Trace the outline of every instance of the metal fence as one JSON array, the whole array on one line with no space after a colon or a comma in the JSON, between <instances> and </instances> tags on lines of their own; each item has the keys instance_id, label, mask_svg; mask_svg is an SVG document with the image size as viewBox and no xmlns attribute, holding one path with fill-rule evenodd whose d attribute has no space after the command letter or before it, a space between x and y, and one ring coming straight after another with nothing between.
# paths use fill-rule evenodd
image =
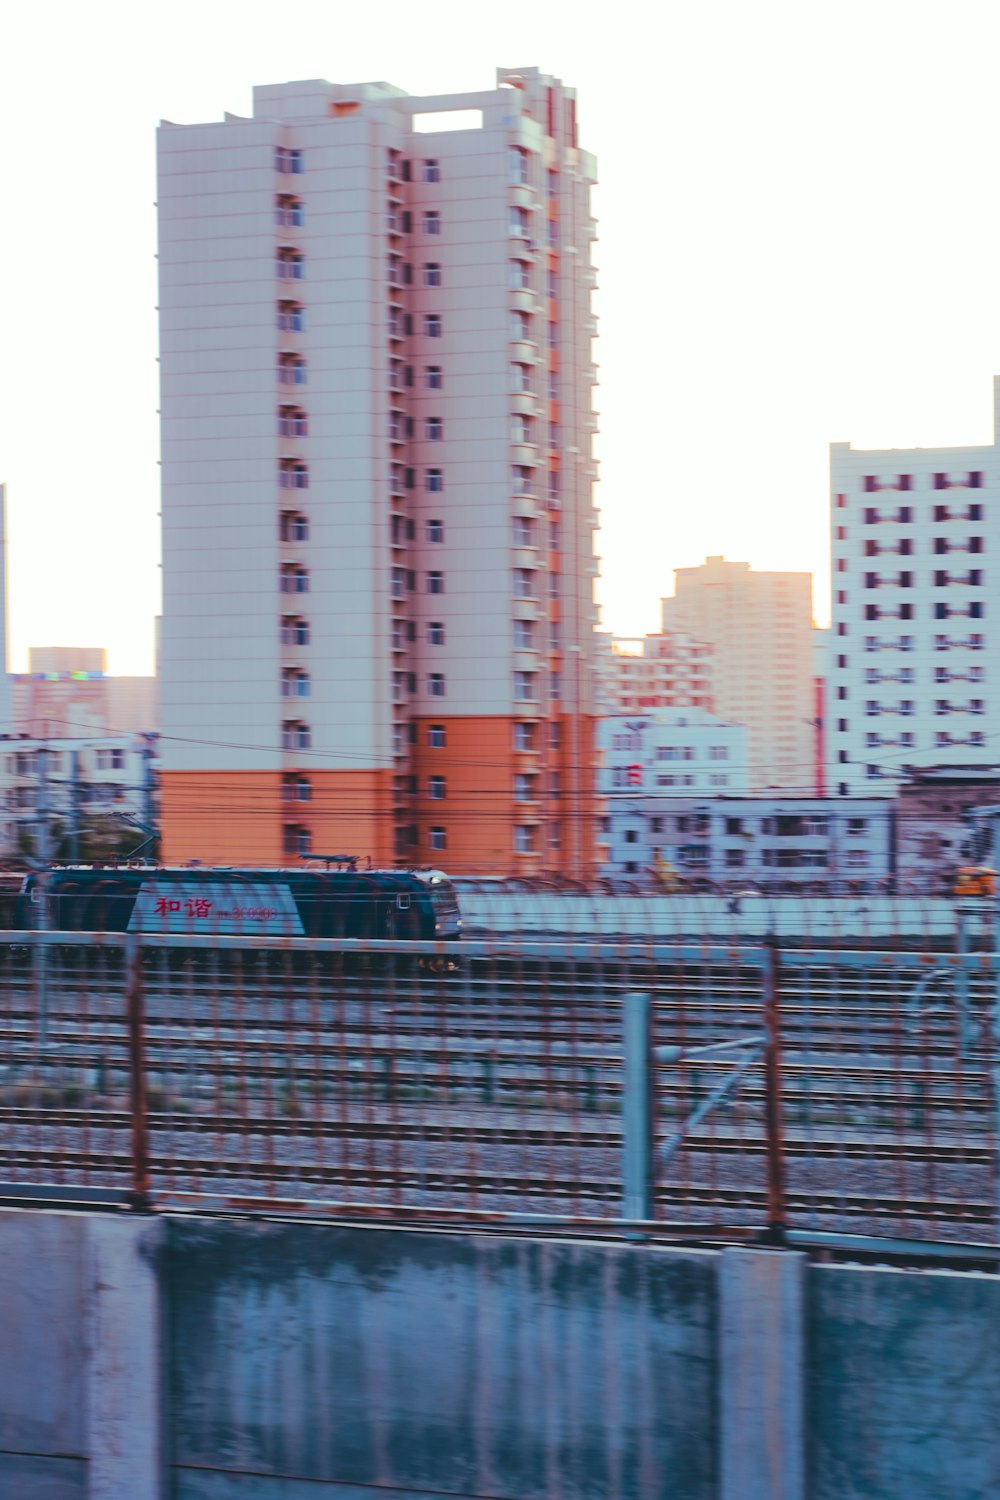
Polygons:
<instances>
[{"instance_id":1,"label":"metal fence","mask_svg":"<svg viewBox=\"0 0 1000 1500\"><path fill-rule=\"evenodd\" d=\"M753 1236L838 1233L956 1243L997 1243L997 1163L993 956L978 918L953 942L816 946L780 942L573 937L463 940L449 943L133 934L0 933L0 1196L84 1197L148 1207L178 1206L452 1222L590 1226L599 1232Z\"/></svg>"}]
</instances>

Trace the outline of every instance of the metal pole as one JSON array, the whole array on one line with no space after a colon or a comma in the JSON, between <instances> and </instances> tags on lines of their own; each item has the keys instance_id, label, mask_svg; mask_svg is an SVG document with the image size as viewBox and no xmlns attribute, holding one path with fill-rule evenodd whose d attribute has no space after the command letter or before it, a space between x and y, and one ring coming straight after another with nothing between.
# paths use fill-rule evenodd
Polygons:
<instances>
[{"instance_id":1,"label":"metal pole","mask_svg":"<svg viewBox=\"0 0 1000 1500\"><path fill-rule=\"evenodd\" d=\"M956 933L956 955L958 963L955 979L955 991L959 1032L959 1057L963 1060L967 1057L971 1040L971 1022L969 1006L969 978L968 965L969 943L969 914L959 908L957 912Z\"/></svg>"},{"instance_id":2,"label":"metal pole","mask_svg":"<svg viewBox=\"0 0 1000 1500\"><path fill-rule=\"evenodd\" d=\"M787 1214L785 1184L785 1167L779 987L779 955L776 937L770 933L765 941L764 999L763 1016L766 1039L764 1058L765 1082L765 1115L768 1214L767 1243L784 1245L787 1226Z\"/></svg>"},{"instance_id":3,"label":"metal pole","mask_svg":"<svg viewBox=\"0 0 1000 1500\"><path fill-rule=\"evenodd\" d=\"M36 858L39 866L37 874L38 908L38 928L46 932L50 926L48 885L49 867L51 858L48 785L48 745L44 740L36 750L36 763L38 775L38 785L36 803ZM48 1045L48 1004L49 948L46 942L36 945L35 954L38 996L38 1037L41 1048Z\"/></svg>"},{"instance_id":4,"label":"metal pole","mask_svg":"<svg viewBox=\"0 0 1000 1500\"><path fill-rule=\"evenodd\" d=\"M624 1086L622 1105L623 1147L623 1217L633 1222L652 1219L653 1181L653 1144L651 998L646 992L628 992L623 997Z\"/></svg>"},{"instance_id":5,"label":"metal pole","mask_svg":"<svg viewBox=\"0 0 1000 1500\"><path fill-rule=\"evenodd\" d=\"M68 859L74 864L79 862L80 832L80 761L79 750L73 749L70 753L69 824L68 835Z\"/></svg>"},{"instance_id":6,"label":"metal pole","mask_svg":"<svg viewBox=\"0 0 1000 1500\"><path fill-rule=\"evenodd\" d=\"M147 1082L145 1048L145 1029L141 937L137 932L127 935L125 951L126 975L126 1011L130 1075L129 1081L131 1143L131 1189L128 1196L130 1208L138 1212L150 1211L150 1185Z\"/></svg>"}]
</instances>

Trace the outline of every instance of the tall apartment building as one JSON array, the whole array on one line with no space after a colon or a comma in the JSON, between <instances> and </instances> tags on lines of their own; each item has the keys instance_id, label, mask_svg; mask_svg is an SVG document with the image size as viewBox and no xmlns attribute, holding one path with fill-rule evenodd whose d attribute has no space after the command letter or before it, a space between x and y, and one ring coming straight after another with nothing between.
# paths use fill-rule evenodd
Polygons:
<instances>
[{"instance_id":1,"label":"tall apartment building","mask_svg":"<svg viewBox=\"0 0 1000 1500\"><path fill-rule=\"evenodd\" d=\"M749 780L752 793L775 789L810 792L816 788L811 574L753 571L749 564L710 556L702 566L675 570L675 595L662 601L663 630L682 630L712 646L714 711L723 718L746 725L749 736Z\"/></svg>"},{"instance_id":2,"label":"tall apartment building","mask_svg":"<svg viewBox=\"0 0 1000 1500\"><path fill-rule=\"evenodd\" d=\"M1000 452L992 445L930 449L857 450L844 442L831 445L833 596L827 710L828 790L841 795L892 794L906 767L987 766L1000 762L997 728L1000 639L995 618L997 578L988 571L1000 548ZM1000 411L1000 380L996 380L993 393Z\"/></svg>"},{"instance_id":3,"label":"tall apartment building","mask_svg":"<svg viewBox=\"0 0 1000 1500\"><path fill-rule=\"evenodd\" d=\"M164 123L159 131L163 469L162 808L167 858L258 863L339 852L459 870L590 872L595 856L592 675L594 482L590 192L595 162L578 146L575 95L558 80L526 69L499 72L494 91L418 98L384 83L297 82L255 89L253 117L185 127Z\"/></svg>"},{"instance_id":4,"label":"tall apartment building","mask_svg":"<svg viewBox=\"0 0 1000 1500\"><path fill-rule=\"evenodd\" d=\"M681 632L666 632L632 640L599 634L596 661L596 696L603 713L615 714L649 710L654 708L693 707L711 712L713 706L712 683L712 646Z\"/></svg>"}]
</instances>

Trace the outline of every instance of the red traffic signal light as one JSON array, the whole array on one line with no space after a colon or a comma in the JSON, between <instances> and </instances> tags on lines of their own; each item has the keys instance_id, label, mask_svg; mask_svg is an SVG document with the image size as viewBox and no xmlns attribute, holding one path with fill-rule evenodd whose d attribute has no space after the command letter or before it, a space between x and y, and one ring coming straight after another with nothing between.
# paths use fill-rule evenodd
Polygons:
<instances>
[{"instance_id":1,"label":"red traffic signal light","mask_svg":"<svg viewBox=\"0 0 1000 1500\"><path fill-rule=\"evenodd\" d=\"M642 784L642 767L638 764L632 764L627 767L627 784L631 786L638 786Z\"/></svg>"}]
</instances>

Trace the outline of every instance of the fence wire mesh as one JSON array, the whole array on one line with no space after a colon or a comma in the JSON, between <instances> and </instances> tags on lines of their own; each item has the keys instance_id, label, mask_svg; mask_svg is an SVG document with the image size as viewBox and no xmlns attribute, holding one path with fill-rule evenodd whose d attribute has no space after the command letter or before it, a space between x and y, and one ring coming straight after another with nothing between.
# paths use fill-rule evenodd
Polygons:
<instances>
[{"instance_id":1,"label":"fence wire mesh","mask_svg":"<svg viewBox=\"0 0 1000 1500\"><path fill-rule=\"evenodd\" d=\"M775 1225L776 1171L782 1226L935 1241L996 1242L997 1156L993 1024L995 984L989 912L984 908L944 924L936 903L869 923L799 904L772 944L711 917L697 935L692 903L671 929L615 927L596 901L587 930L584 901L565 894L578 927L536 906L534 927L509 912L464 910L478 934L448 941L244 936L240 934L0 932L0 1177L7 1191L102 1195L143 1205L197 1204L273 1211L455 1220L569 1221L623 1228L638 1217L671 1227L752 1233ZM624 996L648 995L648 1190L645 1214L627 1214L623 1101L636 1076L624 1043ZM768 962L774 958L774 1025L767 1027Z\"/></svg>"}]
</instances>

